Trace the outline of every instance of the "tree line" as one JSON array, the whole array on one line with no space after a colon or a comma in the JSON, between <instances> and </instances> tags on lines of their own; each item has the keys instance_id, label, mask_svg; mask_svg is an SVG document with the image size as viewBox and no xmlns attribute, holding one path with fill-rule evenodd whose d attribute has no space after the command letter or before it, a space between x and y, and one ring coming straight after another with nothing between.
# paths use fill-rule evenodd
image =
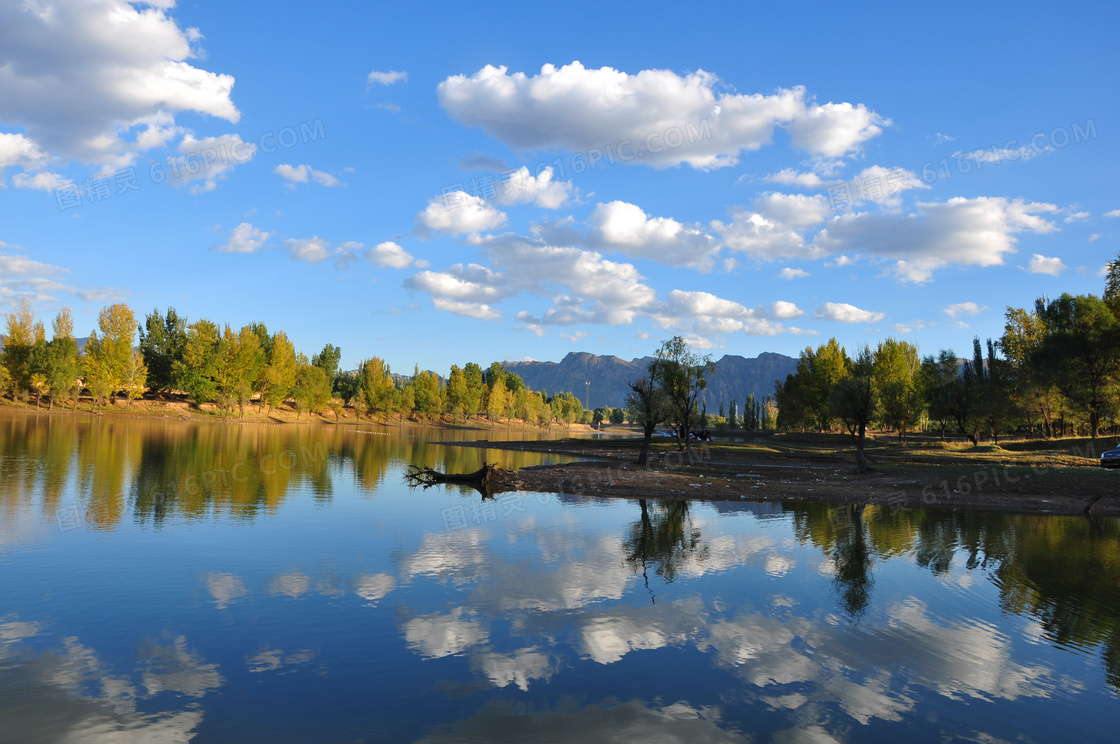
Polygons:
<instances>
[{"instance_id":1,"label":"tree line","mask_svg":"<svg viewBox=\"0 0 1120 744\"><path fill-rule=\"evenodd\" d=\"M17 401L34 396L37 408L45 398L50 409L57 403L76 409L80 396L88 396L95 411L123 397L126 406L136 399L186 395L196 408L211 403L223 416L244 415L246 408L256 404L259 413L291 405L298 418L305 412L323 414L330 410L337 419L343 407L353 409L358 418L431 421L448 415L454 423L484 416L492 422L517 419L540 426L622 420L622 409L585 410L578 398L570 392L549 396L545 391L530 391L521 378L495 362L484 370L477 364L453 365L447 378L416 368L411 378L392 373L386 361L374 356L362 361L356 371L340 370L341 349L331 343L309 358L297 350L284 331L270 332L264 323L251 323L237 330L205 319L190 322L170 307L165 313L155 310L139 325L132 310L123 302L103 308L82 352L75 337L70 308L63 308L52 323L52 339L47 341L44 324L35 318L30 302L25 299L6 319L7 336L0 357L0 389Z\"/></svg>"},{"instance_id":2,"label":"tree line","mask_svg":"<svg viewBox=\"0 0 1120 744\"><path fill-rule=\"evenodd\" d=\"M1007 307L1003 336L983 342L974 337L971 358L959 358L952 349L942 349L935 355L920 356L916 345L888 337L873 348L867 343L852 356L834 340L800 352L796 373L776 383L777 423L782 430L831 431L839 425L855 436L860 467L867 467L863 452L864 435L871 425L896 432L901 440L912 429L938 430L944 440L948 431L963 436L975 446L985 437L998 444L999 436L1051 437L1084 434L1097 438L1103 430L1116 432L1120 398L1120 257L1108 264L1104 296L1063 294L1056 299L1038 298L1031 309Z\"/></svg>"}]
</instances>

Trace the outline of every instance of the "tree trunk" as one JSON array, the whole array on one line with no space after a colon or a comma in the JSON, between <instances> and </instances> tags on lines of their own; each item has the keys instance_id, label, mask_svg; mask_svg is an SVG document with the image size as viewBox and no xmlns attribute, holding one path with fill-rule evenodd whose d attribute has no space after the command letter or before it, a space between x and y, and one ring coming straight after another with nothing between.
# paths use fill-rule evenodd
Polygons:
<instances>
[{"instance_id":1,"label":"tree trunk","mask_svg":"<svg viewBox=\"0 0 1120 744\"><path fill-rule=\"evenodd\" d=\"M857 472L861 473L866 473L871 471L864 451L866 427L861 423L858 429L858 434L856 444Z\"/></svg>"}]
</instances>

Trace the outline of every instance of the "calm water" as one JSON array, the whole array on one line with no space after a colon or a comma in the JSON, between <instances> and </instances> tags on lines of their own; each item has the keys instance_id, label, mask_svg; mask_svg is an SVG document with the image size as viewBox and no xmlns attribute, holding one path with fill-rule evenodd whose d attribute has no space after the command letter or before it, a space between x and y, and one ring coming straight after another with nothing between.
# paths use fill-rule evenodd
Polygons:
<instances>
[{"instance_id":1,"label":"calm water","mask_svg":"<svg viewBox=\"0 0 1120 744\"><path fill-rule=\"evenodd\" d=\"M400 476L409 462L453 470L475 469L483 458L510 466L539 464L542 456L426 444L443 432L403 438L390 432L0 416L0 742L378 742L382 741L997 742L1116 741L1120 706L1120 524L1108 521L775 504L602 501L550 494L506 495L490 501L461 489L408 490Z\"/></svg>"}]
</instances>

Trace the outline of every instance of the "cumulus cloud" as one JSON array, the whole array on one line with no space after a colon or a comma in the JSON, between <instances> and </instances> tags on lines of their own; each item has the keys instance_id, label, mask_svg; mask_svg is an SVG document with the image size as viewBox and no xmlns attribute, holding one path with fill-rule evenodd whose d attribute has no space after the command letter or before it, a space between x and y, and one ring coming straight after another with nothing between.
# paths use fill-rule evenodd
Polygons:
<instances>
[{"instance_id":1,"label":"cumulus cloud","mask_svg":"<svg viewBox=\"0 0 1120 744\"><path fill-rule=\"evenodd\" d=\"M1120 217L1120 209L1116 209L1108 211L1104 215L1105 217L1116 218Z\"/></svg>"},{"instance_id":2,"label":"cumulus cloud","mask_svg":"<svg viewBox=\"0 0 1120 744\"><path fill-rule=\"evenodd\" d=\"M728 248L748 254L757 259L772 260L779 258L816 258L825 254L821 247L806 242L804 234L807 229L823 224L831 212L827 199L819 195L794 195L768 192L761 195L753 203L752 208L735 207L730 210L732 222L712 221L712 227Z\"/></svg>"},{"instance_id":3,"label":"cumulus cloud","mask_svg":"<svg viewBox=\"0 0 1120 744\"><path fill-rule=\"evenodd\" d=\"M1002 264L1006 253L1014 252L1018 232L1049 233L1057 227L1041 215L1056 211L1055 205L995 197L957 198L943 202L918 204L915 212L863 212L839 215L830 221L813 242L814 248L831 253L863 253L898 259L891 271L900 280L918 283L930 281L934 270L951 264L989 266Z\"/></svg>"},{"instance_id":4,"label":"cumulus cloud","mask_svg":"<svg viewBox=\"0 0 1120 744\"><path fill-rule=\"evenodd\" d=\"M779 273L779 277L783 279L790 280L809 276L808 272L798 268L784 267Z\"/></svg>"},{"instance_id":5,"label":"cumulus cloud","mask_svg":"<svg viewBox=\"0 0 1120 744\"><path fill-rule=\"evenodd\" d=\"M769 308L771 314L775 317L781 319L791 319L803 316L804 312L796 304L786 301L779 300L771 304Z\"/></svg>"},{"instance_id":6,"label":"cumulus cloud","mask_svg":"<svg viewBox=\"0 0 1120 744\"><path fill-rule=\"evenodd\" d=\"M316 236L308 239L289 239L285 240L289 254L295 259L314 264L320 264L333 258L335 268L343 268L356 261L360 250L364 247L362 243L351 241L344 242L333 248L331 243Z\"/></svg>"},{"instance_id":7,"label":"cumulus cloud","mask_svg":"<svg viewBox=\"0 0 1120 744\"><path fill-rule=\"evenodd\" d=\"M501 227L507 220L507 215L494 207L484 199L458 190L439 197L432 198L425 210L417 215L417 233L424 237L433 232L455 235L491 230Z\"/></svg>"},{"instance_id":8,"label":"cumulus cloud","mask_svg":"<svg viewBox=\"0 0 1120 744\"><path fill-rule=\"evenodd\" d=\"M739 94L718 90L719 78L701 70L681 76L670 70L644 70L632 75L607 67L590 70L577 61L561 67L545 64L538 75L508 72L508 68L488 65L471 76L458 75L447 78L437 88L440 103L451 115L466 126L477 126L517 149L561 147L576 151L604 153L609 145L618 161L661 168L687 163L695 168L710 169L736 165L740 154L771 144L776 127L785 127L794 145L818 157L839 157L858 152L865 141L879 134L890 121L860 104L842 103L815 104L801 87L779 90L772 94Z\"/></svg>"},{"instance_id":9,"label":"cumulus cloud","mask_svg":"<svg viewBox=\"0 0 1120 744\"><path fill-rule=\"evenodd\" d=\"M528 203L547 209L558 209L575 195L575 189L571 183L553 179L553 169L547 166L534 178L527 167L523 166L510 174L497 190L496 198L499 203L510 206L519 204Z\"/></svg>"},{"instance_id":10,"label":"cumulus cloud","mask_svg":"<svg viewBox=\"0 0 1120 744\"><path fill-rule=\"evenodd\" d=\"M263 246L271 234L260 230L248 222L244 222L235 227L231 232L226 244L215 248L221 252L234 253L250 253L254 252Z\"/></svg>"},{"instance_id":11,"label":"cumulus cloud","mask_svg":"<svg viewBox=\"0 0 1120 744\"><path fill-rule=\"evenodd\" d=\"M973 302L969 301L967 302L953 304L945 308L944 311L949 317L956 318L966 315L975 315L989 308L986 306L980 306Z\"/></svg>"},{"instance_id":12,"label":"cumulus cloud","mask_svg":"<svg viewBox=\"0 0 1120 744\"><path fill-rule=\"evenodd\" d=\"M1067 268L1059 257L1046 257L1037 253L1032 256L1027 268L1030 273L1041 274L1045 274L1057 277Z\"/></svg>"},{"instance_id":13,"label":"cumulus cloud","mask_svg":"<svg viewBox=\"0 0 1120 744\"><path fill-rule=\"evenodd\" d=\"M18 173L12 178L12 182L15 187L23 189L40 190L49 192L67 185L71 182L61 175L47 171L43 171L31 175L24 173Z\"/></svg>"},{"instance_id":14,"label":"cumulus cloud","mask_svg":"<svg viewBox=\"0 0 1120 744\"><path fill-rule=\"evenodd\" d=\"M633 265L607 260L599 253L578 248L552 245L542 240L510 234L477 239L476 243L484 249L494 268L488 268L478 264L457 264L444 271L423 271L407 279L404 286L429 293L434 299L443 298L437 306L463 315L465 309L492 318L496 311L490 306L493 302L522 293L529 293L553 298L553 306L540 317L519 316L523 322L537 326L582 323L626 324L632 322L637 313L654 300L654 290L641 283L642 277ZM448 301L483 304L487 307L465 307Z\"/></svg>"},{"instance_id":15,"label":"cumulus cloud","mask_svg":"<svg viewBox=\"0 0 1120 744\"><path fill-rule=\"evenodd\" d=\"M407 81L408 75L407 71L371 71L367 77L367 85L383 85L387 86L399 82Z\"/></svg>"},{"instance_id":16,"label":"cumulus cloud","mask_svg":"<svg viewBox=\"0 0 1120 744\"><path fill-rule=\"evenodd\" d=\"M42 167L47 161L47 154L33 141L21 134L15 134L0 132L0 177L2 177L4 169L8 167L17 166L29 171Z\"/></svg>"},{"instance_id":17,"label":"cumulus cloud","mask_svg":"<svg viewBox=\"0 0 1120 744\"><path fill-rule=\"evenodd\" d=\"M414 258L397 243L391 241L387 241L378 244L366 250L365 258L383 267L402 269L407 268L414 263Z\"/></svg>"},{"instance_id":18,"label":"cumulus cloud","mask_svg":"<svg viewBox=\"0 0 1120 744\"><path fill-rule=\"evenodd\" d=\"M710 272L719 249L717 240L695 225L685 225L671 218L647 216L639 206L621 201L614 201L606 204L599 203L588 219L590 230L587 236L588 245L595 247L618 251L632 258L647 258L672 266L688 266Z\"/></svg>"},{"instance_id":19,"label":"cumulus cloud","mask_svg":"<svg viewBox=\"0 0 1120 744\"><path fill-rule=\"evenodd\" d=\"M280 164L272 172L289 182L286 185L294 189L296 184L314 182L327 187L334 187L342 185L341 181L331 174L321 171L315 170L308 165L298 165Z\"/></svg>"},{"instance_id":20,"label":"cumulus cloud","mask_svg":"<svg viewBox=\"0 0 1120 744\"><path fill-rule=\"evenodd\" d=\"M691 334L689 344L709 349L714 345L710 337L734 333L742 333L750 335L775 335L784 331L780 323L774 323L770 313L761 308L748 308L739 303L702 291L671 290L664 306L652 310L653 317L665 328L672 327L680 328ZM792 303L780 302L770 306L787 317L796 317L797 309Z\"/></svg>"},{"instance_id":21,"label":"cumulus cloud","mask_svg":"<svg viewBox=\"0 0 1120 744\"><path fill-rule=\"evenodd\" d=\"M841 322L858 323L878 322L885 317L885 313L864 310L847 303L830 303L823 304L816 309L815 314L816 319Z\"/></svg>"},{"instance_id":22,"label":"cumulus cloud","mask_svg":"<svg viewBox=\"0 0 1120 744\"><path fill-rule=\"evenodd\" d=\"M819 188L826 183L819 175L813 172L800 172L787 168L765 177L764 181L785 185L800 186L806 188L814 189Z\"/></svg>"},{"instance_id":23,"label":"cumulus cloud","mask_svg":"<svg viewBox=\"0 0 1120 744\"><path fill-rule=\"evenodd\" d=\"M256 155L257 145L243 141L239 135L232 134L196 139L192 134L186 134L176 149L181 154L174 158L174 164L166 166L165 171L169 182L179 185L188 185L193 194L215 190L218 181L226 180L235 167L249 162Z\"/></svg>"},{"instance_id":24,"label":"cumulus cloud","mask_svg":"<svg viewBox=\"0 0 1120 744\"><path fill-rule=\"evenodd\" d=\"M1086 220L1090 217L1090 213L1085 211L1078 212L1074 212L1065 217L1063 221L1066 223L1072 223Z\"/></svg>"},{"instance_id":25,"label":"cumulus cloud","mask_svg":"<svg viewBox=\"0 0 1120 744\"><path fill-rule=\"evenodd\" d=\"M237 123L240 116L230 97L234 82L233 76L208 72L189 63L203 56L195 45L202 38L197 29L182 29L168 14L171 3L134 4L124 0L55 0L48 8L32 2L0 5L0 120L22 128L35 147L61 158L119 168L132 163L139 152L164 143L181 131L174 125L175 114L188 111Z\"/></svg>"}]
</instances>

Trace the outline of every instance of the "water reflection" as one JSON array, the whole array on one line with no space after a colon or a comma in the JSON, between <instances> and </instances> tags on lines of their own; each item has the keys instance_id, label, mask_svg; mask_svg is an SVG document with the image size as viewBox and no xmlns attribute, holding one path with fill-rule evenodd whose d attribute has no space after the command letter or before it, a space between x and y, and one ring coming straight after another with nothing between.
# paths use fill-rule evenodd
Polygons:
<instances>
[{"instance_id":1,"label":"water reflection","mask_svg":"<svg viewBox=\"0 0 1120 744\"><path fill-rule=\"evenodd\" d=\"M918 741L1012 741L1029 723L1043 740L1115 719L1120 677L1120 523L1073 518L920 511L827 504L708 504L674 500L625 501L524 493L521 508L435 487L418 497L400 483L400 463L416 461L447 470L472 470L487 453L353 431L148 422L0 419L0 534L24 528L28 512L52 529L15 548L0 542L0 722L13 741L76 738L93 741L162 740L423 740L891 741L918 730ZM75 503L91 530L63 535L62 511ZM451 504L479 516L453 527L440 514Z\"/></svg>"},{"instance_id":2,"label":"water reflection","mask_svg":"<svg viewBox=\"0 0 1120 744\"><path fill-rule=\"evenodd\" d=\"M391 469L395 475L403 462L425 465L447 472L473 471L485 460L513 468L567 460L558 455L437 445L431 439L493 437L491 432L427 430L392 430L346 427L289 427L84 418L66 415L38 417L17 415L0 417L0 522L14 523L34 497L48 521L65 520L63 496L69 484L78 496L81 511L72 518L91 529L111 530L130 514L134 521L158 526L172 519L198 519L217 514L243 520L277 512L293 489L307 488L320 503L331 501L340 468L346 467L357 486L372 492L382 485ZM527 437L544 435L527 431Z\"/></svg>"}]
</instances>

